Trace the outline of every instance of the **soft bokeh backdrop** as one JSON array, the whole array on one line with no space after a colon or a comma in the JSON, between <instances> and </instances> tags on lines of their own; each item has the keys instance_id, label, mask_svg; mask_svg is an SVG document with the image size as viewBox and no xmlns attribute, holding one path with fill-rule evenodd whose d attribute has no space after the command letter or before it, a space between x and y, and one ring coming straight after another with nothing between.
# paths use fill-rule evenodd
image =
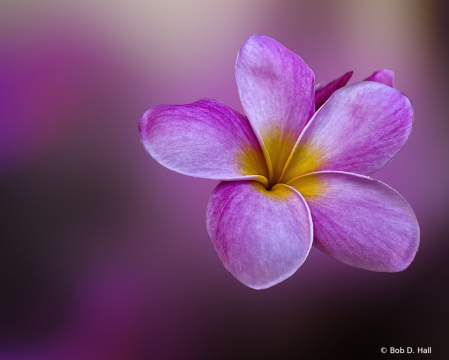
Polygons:
<instances>
[{"instance_id":1,"label":"soft bokeh backdrop","mask_svg":"<svg viewBox=\"0 0 449 360\"><path fill-rule=\"evenodd\" d=\"M432 347L432 355L441 360L449 355L445 341L449 336L448 285L449 141L448 109L449 11L443 2L411 0L330 1L270 0L126 0L0 0L0 359L138 360L143 359L257 359L342 358L375 359L387 356L380 353L381 347ZM244 287L224 269L207 236L204 215L208 198L217 182L186 177L169 171L155 162L140 145L137 122L143 111L158 104L184 104L206 97L217 99L241 111L234 75L235 58L243 41L254 32L271 36L299 54L315 72L317 81L331 80L354 69L353 83L384 67L395 71L395 87L406 94L414 104L415 118L411 137L401 152L383 169L374 175L400 192L413 207L421 227L421 246L414 262L405 272L394 274L374 273L345 266L314 249L296 275L268 290L257 291Z\"/></svg>"}]
</instances>

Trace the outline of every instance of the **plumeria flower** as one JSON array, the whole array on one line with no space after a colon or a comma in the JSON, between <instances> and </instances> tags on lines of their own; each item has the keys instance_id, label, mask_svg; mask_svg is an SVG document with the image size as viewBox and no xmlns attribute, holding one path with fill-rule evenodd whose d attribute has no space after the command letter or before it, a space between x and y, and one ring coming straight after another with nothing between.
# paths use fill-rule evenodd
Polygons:
<instances>
[{"instance_id":1,"label":"plumeria flower","mask_svg":"<svg viewBox=\"0 0 449 360\"><path fill-rule=\"evenodd\" d=\"M379 272L397 272L407 268L416 254L419 243L419 226L411 207L395 190L368 176L387 164L405 143L411 130L413 115L412 105L406 96L392 87L393 73L383 69L362 82L346 85L352 73L348 73L333 81L315 86L314 73L300 57L273 39L254 34L244 42L238 55L236 66L236 78L241 101L247 118L218 100L204 99L188 105L159 105L145 112L138 123L142 142L151 156L162 165L181 174L221 181L212 193L207 207L206 224L210 238L225 268L243 284L256 289L268 288L288 278L301 266L313 245L332 257L348 265Z\"/></svg>"}]
</instances>

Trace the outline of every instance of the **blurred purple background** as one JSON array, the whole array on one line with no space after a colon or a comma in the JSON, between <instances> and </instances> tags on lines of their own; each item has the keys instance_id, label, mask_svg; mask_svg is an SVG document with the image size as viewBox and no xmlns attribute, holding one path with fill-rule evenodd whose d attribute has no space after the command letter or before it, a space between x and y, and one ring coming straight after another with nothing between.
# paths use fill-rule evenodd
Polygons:
<instances>
[{"instance_id":1,"label":"blurred purple background","mask_svg":"<svg viewBox=\"0 0 449 360\"><path fill-rule=\"evenodd\" d=\"M137 359L260 359L383 358L381 347L430 347L436 359L448 358L449 318L448 303L449 161L449 87L449 8L443 2L410 0L335 1L255 0L244 1L44 0L0 0L0 359L132 360ZM331 80L354 69L353 83L384 67L395 71L395 87L406 94L414 104L415 120L410 140L390 164L373 176L389 184L407 199L417 215L421 228L421 246L415 260L405 272L394 274L375 273L348 267L314 249L302 267L291 278L268 290L256 291L239 284L223 267L208 238L205 223L206 203L217 182L185 177L159 166L141 146L136 122L144 111L158 104L184 104L206 97L217 99L242 112L234 76L235 57L243 41L254 32L273 37L301 56L315 72L317 82Z\"/></svg>"}]
</instances>

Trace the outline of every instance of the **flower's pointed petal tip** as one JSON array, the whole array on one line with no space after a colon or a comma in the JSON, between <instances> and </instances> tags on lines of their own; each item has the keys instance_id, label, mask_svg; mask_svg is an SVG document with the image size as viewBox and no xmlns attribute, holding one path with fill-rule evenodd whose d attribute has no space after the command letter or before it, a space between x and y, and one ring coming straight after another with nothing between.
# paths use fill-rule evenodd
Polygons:
<instances>
[{"instance_id":1,"label":"flower's pointed petal tip","mask_svg":"<svg viewBox=\"0 0 449 360\"><path fill-rule=\"evenodd\" d=\"M242 49L249 46L254 46L258 47L263 43L267 44L274 43L281 44L279 41L271 37L264 35L256 33L247 38L243 43L241 47L241 49Z\"/></svg>"},{"instance_id":2,"label":"flower's pointed petal tip","mask_svg":"<svg viewBox=\"0 0 449 360\"><path fill-rule=\"evenodd\" d=\"M381 83L388 86L393 87L394 76L394 72L390 70L384 69L382 69L375 72L371 75L363 80L366 81L372 81L376 82Z\"/></svg>"},{"instance_id":3,"label":"flower's pointed petal tip","mask_svg":"<svg viewBox=\"0 0 449 360\"><path fill-rule=\"evenodd\" d=\"M181 105L160 105L146 111L139 120L139 129L142 143L151 156L162 165L173 171L186 175L203 178L233 181L247 179L254 179L262 182L268 175L261 147L247 119L236 111L217 100L203 99L191 104Z\"/></svg>"},{"instance_id":4,"label":"flower's pointed petal tip","mask_svg":"<svg viewBox=\"0 0 449 360\"><path fill-rule=\"evenodd\" d=\"M255 281L249 281L238 273L234 273L228 270L229 273L242 284L245 286L254 290L263 290L268 289L286 280L294 274L299 268L302 264L299 266L290 273L286 274L283 276L267 282L259 280Z\"/></svg>"},{"instance_id":5,"label":"flower's pointed petal tip","mask_svg":"<svg viewBox=\"0 0 449 360\"><path fill-rule=\"evenodd\" d=\"M255 43L256 43L264 39L274 39L261 34L255 33L247 38L242 45L242 47L248 44Z\"/></svg>"},{"instance_id":6,"label":"flower's pointed petal tip","mask_svg":"<svg viewBox=\"0 0 449 360\"><path fill-rule=\"evenodd\" d=\"M240 49L236 65L236 80L242 105L247 116L262 146L272 176L279 178L282 169L301 131L312 116L315 110L314 103L314 73L302 58L272 38L260 35L253 35L246 40Z\"/></svg>"},{"instance_id":7,"label":"flower's pointed petal tip","mask_svg":"<svg viewBox=\"0 0 449 360\"><path fill-rule=\"evenodd\" d=\"M296 190L286 185L278 185L268 192L260 183L249 181L241 182L223 182L218 185L211 196L207 209L206 221L208 234L225 268L236 278L245 285L254 289L264 289L272 286L290 277L302 264L306 258L312 245L313 229L310 212L304 199Z\"/></svg>"},{"instance_id":8,"label":"flower's pointed petal tip","mask_svg":"<svg viewBox=\"0 0 449 360\"><path fill-rule=\"evenodd\" d=\"M287 275L287 276L280 278L268 283L264 284L255 284L245 283L239 279L234 275L231 272L231 276L232 275L244 285L252 289L257 290L263 290L268 289L282 282L292 276L297 269L295 271L290 274Z\"/></svg>"},{"instance_id":9,"label":"flower's pointed petal tip","mask_svg":"<svg viewBox=\"0 0 449 360\"><path fill-rule=\"evenodd\" d=\"M350 71L336 79L330 82L323 82L315 86L315 106L318 110L330 97L335 91L345 86L353 75L353 71Z\"/></svg>"},{"instance_id":10,"label":"flower's pointed petal tip","mask_svg":"<svg viewBox=\"0 0 449 360\"><path fill-rule=\"evenodd\" d=\"M415 215L409 204L396 191L379 181L363 176L349 173L326 171L307 175L292 181L290 185L303 194L311 211L314 227L314 245L321 250L335 259L347 265L378 272L399 272L407 268L413 260L419 247L420 235L419 226Z\"/></svg>"}]
</instances>

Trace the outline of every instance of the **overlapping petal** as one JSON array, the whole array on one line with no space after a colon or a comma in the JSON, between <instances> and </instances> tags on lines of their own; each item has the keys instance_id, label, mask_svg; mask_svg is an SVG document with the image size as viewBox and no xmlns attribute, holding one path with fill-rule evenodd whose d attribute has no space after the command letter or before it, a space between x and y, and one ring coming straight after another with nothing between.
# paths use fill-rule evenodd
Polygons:
<instances>
[{"instance_id":1,"label":"overlapping petal","mask_svg":"<svg viewBox=\"0 0 449 360\"><path fill-rule=\"evenodd\" d=\"M351 77L354 71L351 71L346 73L340 77L330 82L318 84L315 88L315 108L318 109L326 102L335 91L345 86Z\"/></svg>"},{"instance_id":2,"label":"overlapping petal","mask_svg":"<svg viewBox=\"0 0 449 360\"><path fill-rule=\"evenodd\" d=\"M253 35L247 39L242 46L238 55L236 67L236 78L242 104L246 114L263 148L270 173L270 183L275 184L279 178L286 161L302 129L314 113L314 74L305 62L297 55L272 38L259 35Z\"/></svg>"},{"instance_id":3,"label":"overlapping petal","mask_svg":"<svg viewBox=\"0 0 449 360\"><path fill-rule=\"evenodd\" d=\"M330 97L335 91L345 86L351 77L354 71L351 71L346 73L340 77L330 82L323 82L315 86L315 107L317 111ZM394 72L386 69L382 69L375 72L371 75L363 80L366 81L372 81L376 82L381 83L388 86L393 87L393 82L394 76Z\"/></svg>"},{"instance_id":4,"label":"overlapping petal","mask_svg":"<svg viewBox=\"0 0 449 360\"><path fill-rule=\"evenodd\" d=\"M207 210L207 230L214 246L219 256L227 270L245 285L257 289L267 288L280 282L293 274L303 262L309 253L312 242L313 232L309 209L302 196L294 189L286 185L280 184L275 186L271 191L267 191L260 183L252 181L242 182L223 182L218 185L211 196Z\"/></svg>"},{"instance_id":5,"label":"overlapping petal","mask_svg":"<svg viewBox=\"0 0 449 360\"><path fill-rule=\"evenodd\" d=\"M336 91L332 96L317 112L302 133L285 169L281 180L285 183L296 177L315 171L331 170L351 172L364 175L368 175L380 169L400 150L407 140L412 127L413 111L412 106L407 97L397 90L379 83L367 81L346 86Z\"/></svg>"},{"instance_id":6,"label":"overlapping petal","mask_svg":"<svg viewBox=\"0 0 449 360\"><path fill-rule=\"evenodd\" d=\"M161 164L171 170L187 175L204 178L226 180L254 179L266 184L268 175L263 153L258 141L247 119L231 108L215 100L205 99L186 105L161 105L153 108L144 113L139 122L139 128L142 142L148 152Z\"/></svg>"},{"instance_id":7,"label":"overlapping petal","mask_svg":"<svg viewBox=\"0 0 449 360\"><path fill-rule=\"evenodd\" d=\"M370 76L364 79L364 81L372 81L381 83L391 87L393 87L394 74L392 70L382 69L375 72Z\"/></svg>"},{"instance_id":8,"label":"overlapping petal","mask_svg":"<svg viewBox=\"0 0 449 360\"><path fill-rule=\"evenodd\" d=\"M395 191L381 182L364 176L340 172L323 172L307 175L293 180L289 185L298 190L305 198L312 214L314 230L314 245L319 249L345 264L373 271L392 272L401 271L408 267L417 252L419 244L419 227L415 216L409 204Z\"/></svg>"}]
</instances>

